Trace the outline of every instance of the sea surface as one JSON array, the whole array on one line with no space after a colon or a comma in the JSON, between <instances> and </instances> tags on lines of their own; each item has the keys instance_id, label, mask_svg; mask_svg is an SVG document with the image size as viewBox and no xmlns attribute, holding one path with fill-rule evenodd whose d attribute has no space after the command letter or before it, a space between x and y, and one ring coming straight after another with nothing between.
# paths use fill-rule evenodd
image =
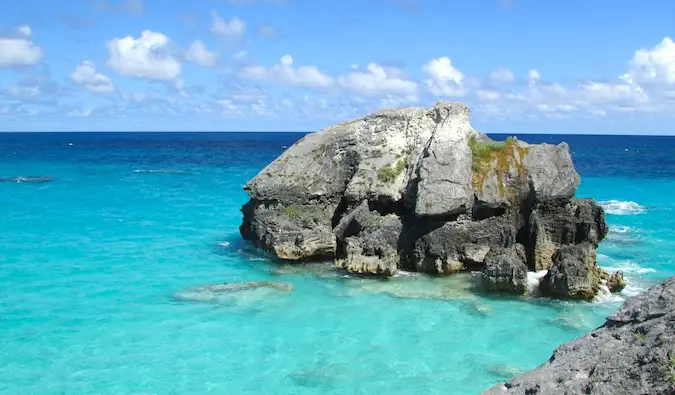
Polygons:
<instances>
[{"instance_id":1,"label":"sea surface","mask_svg":"<svg viewBox=\"0 0 675 395\"><path fill-rule=\"evenodd\" d=\"M595 328L626 298L675 273L675 138L662 137L525 135L520 138L530 142L568 142L582 182L577 195L602 201L612 231L599 248L599 264L610 270L624 270L629 285L619 296L601 297L593 303L554 302L535 298L507 298L484 295L469 289L476 276L468 275L439 279L405 273L391 281L362 280L346 277L325 265L279 266L242 242L238 232L241 205L248 201L242 185L303 135L298 133L0 133L0 177L41 175L55 177L47 183L0 182L0 394L412 394L474 394L546 361L555 347ZM293 284L294 290L262 289L210 295L188 289L208 283L270 281Z\"/></svg>"}]
</instances>

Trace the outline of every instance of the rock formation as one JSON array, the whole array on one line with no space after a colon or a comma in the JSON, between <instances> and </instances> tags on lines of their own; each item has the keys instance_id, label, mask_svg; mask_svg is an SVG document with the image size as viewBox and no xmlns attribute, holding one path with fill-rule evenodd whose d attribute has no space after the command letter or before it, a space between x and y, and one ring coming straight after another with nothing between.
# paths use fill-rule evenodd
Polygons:
<instances>
[{"instance_id":1,"label":"rock formation","mask_svg":"<svg viewBox=\"0 0 675 395\"><path fill-rule=\"evenodd\" d=\"M675 394L675 277L671 277L664 282L649 289L643 293L626 301L617 312L608 317L604 325L588 334L557 348L547 362L527 373L486 391L485 395L512 394L562 395L567 394L620 395L645 394Z\"/></svg>"},{"instance_id":2,"label":"rock formation","mask_svg":"<svg viewBox=\"0 0 675 395\"><path fill-rule=\"evenodd\" d=\"M392 276L400 269L444 276L467 270L483 270L488 290L523 294L527 271L556 269L547 279L544 287L554 297L590 299L598 289L601 276L595 265L594 250L608 232L602 207L592 200L573 198L580 181L565 143L531 145L513 138L498 143L470 127L470 109L461 103L440 102L429 108L409 108L382 110L357 120L338 124L304 136L244 186L251 199L242 209L244 217L240 230L244 238L282 260L301 261L333 259L338 267L355 274ZM574 288L583 283L591 284L586 288Z\"/></svg>"}]
</instances>

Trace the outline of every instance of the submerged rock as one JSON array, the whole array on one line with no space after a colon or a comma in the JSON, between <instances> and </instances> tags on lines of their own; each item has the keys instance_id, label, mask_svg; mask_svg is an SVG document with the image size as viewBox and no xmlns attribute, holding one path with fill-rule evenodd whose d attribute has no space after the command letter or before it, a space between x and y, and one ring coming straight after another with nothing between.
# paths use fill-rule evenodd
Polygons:
<instances>
[{"instance_id":1,"label":"submerged rock","mask_svg":"<svg viewBox=\"0 0 675 395\"><path fill-rule=\"evenodd\" d=\"M539 367L519 377L498 385L483 393L487 395L508 394L532 394L543 395L576 394L611 395L622 394L675 394L675 276L626 301L618 311L607 318L605 324L588 334L557 348L549 359Z\"/></svg>"},{"instance_id":2,"label":"submerged rock","mask_svg":"<svg viewBox=\"0 0 675 395\"><path fill-rule=\"evenodd\" d=\"M53 178L48 176L21 176L17 177L13 177L9 178L5 177L0 177L0 182L4 182L27 183L44 183L53 181Z\"/></svg>"},{"instance_id":3,"label":"submerged rock","mask_svg":"<svg viewBox=\"0 0 675 395\"><path fill-rule=\"evenodd\" d=\"M216 303L220 301L223 295L232 294L263 289L277 292L288 293L294 290L293 284L263 281L261 282L227 283L207 285L190 288L178 292L173 295L175 300L194 302Z\"/></svg>"},{"instance_id":4,"label":"submerged rock","mask_svg":"<svg viewBox=\"0 0 675 395\"><path fill-rule=\"evenodd\" d=\"M385 276L391 276L402 270L448 275L463 271L484 269L484 261L492 249L512 248L517 244L529 271L550 269L557 250L565 246L587 243L595 247L607 234L603 208L590 199L573 199L579 180L566 143L531 145L512 138L497 143L470 127L470 109L461 103L438 102L431 108L406 108L382 110L353 121L341 123L304 136L244 186L251 199L242 209L244 220L239 230L244 238L281 259L299 262L331 258L338 267L352 273ZM518 265L518 275L510 292L522 291L522 266Z\"/></svg>"}]
</instances>

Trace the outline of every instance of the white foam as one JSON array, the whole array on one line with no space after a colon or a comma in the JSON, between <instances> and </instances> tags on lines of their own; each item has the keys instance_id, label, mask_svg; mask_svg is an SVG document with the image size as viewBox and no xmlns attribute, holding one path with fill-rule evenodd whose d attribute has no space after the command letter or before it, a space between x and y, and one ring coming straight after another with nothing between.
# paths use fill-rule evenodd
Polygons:
<instances>
[{"instance_id":1,"label":"white foam","mask_svg":"<svg viewBox=\"0 0 675 395\"><path fill-rule=\"evenodd\" d=\"M614 272L619 271L626 273L642 274L647 273L656 272L656 270L651 268L647 268L643 267L632 261L627 260L625 261L615 261L611 262L611 265L601 265L601 267L610 272Z\"/></svg>"},{"instance_id":2,"label":"white foam","mask_svg":"<svg viewBox=\"0 0 675 395\"><path fill-rule=\"evenodd\" d=\"M539 283L541 279L547 274L548 270L540 270L542 271L530 272L527 273L527 281L528 295L533 296L539 296Z\"/></svg>"},{"instance_id":3,"label":"white foam","mask_svg":"<svg viewBox=\"0 0 675 395\"><path fill-rule=\"evenodd\" d=\"M620 215L632 215L644 213L647 209L636 202L628 201L609 200L609 201L600 202L600 205L604 208L605 212L609 214Z\"/></svg>"},{"instance_id":4,"label":"white foam","mask_svg":"<svg viewBox=\"0 0 675 395\"><path fill-rule=\"evenodd\" d=\"M619 225L615 225L617 226L610 226L609 231L611 233L619 234L623 235L631 233L639 233L639 229L634 228L629 226Z\"/></svg>"},{"instance_id":5,"label":"white foam","mask_svg":"<svg viewBox=\"0 0 675 395\"><path fill-rule=\"evenodd\" d=\"M602 283L600 287L599 291L596 295L593 301L597 303L613 303L620 302L624 300L623 296L620 294L613 294L607 286L605 280L602 280Z\"/></svg>"},{"instance_id":6,"label":"white foam","mask_svg":"<svg viewBox=\"0 0 675 395\"><path fill-rule=\"evenodd\" d=\"M219 246L226 247L227 247L231 244L229 243L230 242L225 241L217 243Z\"/></svg>"}]
</instances>

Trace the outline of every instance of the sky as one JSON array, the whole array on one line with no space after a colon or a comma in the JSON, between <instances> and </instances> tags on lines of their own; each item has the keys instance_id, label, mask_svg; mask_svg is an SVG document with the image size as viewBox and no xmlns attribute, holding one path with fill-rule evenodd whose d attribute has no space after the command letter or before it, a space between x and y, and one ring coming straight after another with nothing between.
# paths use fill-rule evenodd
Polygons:
<instances>
[{"instance_id":1,"label":"sky","mask_svg":"<svg viewBox=\"0 0 675 395\"><path fill-rule=\"evenodd\" d=\"M488 133L675 134L675 1L579 0L70 0L0 0L0 131L312 131L386 107L429 106L438 101L461 101L472 108L472 126Z\"/></svg>"}]
</instances>

